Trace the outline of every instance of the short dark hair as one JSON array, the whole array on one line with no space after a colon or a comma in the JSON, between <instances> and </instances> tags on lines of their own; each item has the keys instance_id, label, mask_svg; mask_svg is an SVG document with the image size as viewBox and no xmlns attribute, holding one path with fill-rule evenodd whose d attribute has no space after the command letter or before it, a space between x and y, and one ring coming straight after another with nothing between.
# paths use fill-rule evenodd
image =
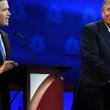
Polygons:
<instances>
[{"instance_id":1,"label":"short dark hair","mask_svg":"<svg viewBox=\"0 0 110 110\"><path fill-rule=\"evenodd\" d=\"M7 1L5 0L0 0L1 1Z\"/></svg>"}]
</instances>

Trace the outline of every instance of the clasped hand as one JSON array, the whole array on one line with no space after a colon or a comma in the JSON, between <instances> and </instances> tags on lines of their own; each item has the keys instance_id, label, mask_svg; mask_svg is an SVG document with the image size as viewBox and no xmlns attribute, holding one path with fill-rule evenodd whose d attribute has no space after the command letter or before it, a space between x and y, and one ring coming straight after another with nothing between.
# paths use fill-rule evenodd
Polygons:
<instances>
[{"instance_id":1,"label":"clasped hand","mask_svg":"<svg viewBox=\"0 0 110 110\"><path fill-rule=\"evenodd\" d=\"M15 62L10 60L7 60L7 62L6 60L0 68L0 74L1 74L10 70L18 66L18 63Z\"/></svg>"}]
</instances>

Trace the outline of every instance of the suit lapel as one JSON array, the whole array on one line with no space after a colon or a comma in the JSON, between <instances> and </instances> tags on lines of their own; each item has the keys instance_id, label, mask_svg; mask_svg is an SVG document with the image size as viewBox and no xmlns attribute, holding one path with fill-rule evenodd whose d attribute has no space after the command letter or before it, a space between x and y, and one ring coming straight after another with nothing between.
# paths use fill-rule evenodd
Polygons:
<instances>
[{"instance_id":1,"label":"suit lapel","mask_svg":"<svg viewBox=\"0 0 110 110\"><path fill-rule=\"evenodd\" d=\"M109 32L107 27L104 23L102 20L99 25L100 29L100 33L99 31L100 35L102 34L102 35L107 37L107 39L110 39L110 32Z\"/></svg>"},{"instance_id":2,"label":"suit lapel","mask_svg":"<svg viewBox=\"0 0 110 110\"><path fill-rule=\"evenodd\" d=\"M4 45L6 53L6 59L10 59L10 47L8 37L6 33L0 30L1 35Z\"/></svg>"}]
</instances>

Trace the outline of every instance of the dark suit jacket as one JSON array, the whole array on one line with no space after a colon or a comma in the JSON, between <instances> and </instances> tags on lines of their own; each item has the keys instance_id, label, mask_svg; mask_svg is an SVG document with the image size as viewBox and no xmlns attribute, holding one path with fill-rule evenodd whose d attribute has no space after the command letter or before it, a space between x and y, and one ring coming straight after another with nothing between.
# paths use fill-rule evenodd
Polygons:
<instances>
[{"instance_id":1,"label":"dark suit jacket","mask_svg":"<svg viewBox=\"0 0 110 110\"><path fill-rule=\"evenodd\" d=\"M0 77L0 110L5 110L6 108L6 106L7 108L10 101L9 89L8 84L9 81L8 80L9 76L5 75L6 74L1 74ZM5 49L6 53L6 60L10 59L10 46L8 36L4 31L0 30L1 37L4 44ZM4 64L3 63L3 60L1 52L0 53L0 65ZM7 110L9 110L8 108Z\"/></svg>"},{"instance_id":2,"label":"dark suit jacket","mask_svg":"<svg viewBox=\"0 0 110 110\"><path fill-rule=\"evenodd\" d=\"M104 24L103 20L101 20L96 22L88 24L83 28L82 33L81 47L82 55L82 70L80 79L80 83L86 85L102 85L109 81L110 81L110 34L108 30L106 25Z\"/></svg>"},{"instance_id":3,"label":"dark suit jacket","mask_svg":"<svg viewBox=\"0 0 110 110\"><path fill-rule=\"evenodd\" d=\"M8 36L4 31L0 30L0 32L4 45L6 53L6 60L10 59L10 46ZM0 65L4 64L3 63L3 60L1 52L0 54Z\"/></svg>"}]
</instances>

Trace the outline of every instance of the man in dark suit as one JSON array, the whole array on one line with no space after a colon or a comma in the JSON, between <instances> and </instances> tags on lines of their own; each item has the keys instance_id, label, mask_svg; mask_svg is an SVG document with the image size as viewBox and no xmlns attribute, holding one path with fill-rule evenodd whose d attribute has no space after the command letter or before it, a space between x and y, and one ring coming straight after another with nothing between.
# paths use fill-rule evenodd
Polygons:
<instances>
[{"instance_id":1,"label":"man in dark suit","mask_svg":"<svg viewBox=\"0 0 110 110\"><path fill-rule=\"evenodd\" d=\"M10 60L10 49L9 51L10 48L8 38L8 36L5 32L1 31L0 30L0 34L2 42L3 45L2 45L4 49L6 55L4 56L6 57L4 61L3 60L2 52L1 51L0 58L0 63L1 65L0 70L0 74L1 74L11 69L16 66L17 66L17 63L13 61ZM10 13L8 9L9 9L9 6L7 0L0 0L0 26L8 26L9 22L8 24L9 20L9 18L11 14Z\"/></svg>"},{"instance_id":2,"label":"man in dark suit","mask_svg":"<svg viewBox=\"0 0 110 110\"><path fill-rule=\"evenodd\" d=\"M6 72L14 68L18 65L16 62L10 60L10 47L9 43L8 36L4 31L0 30L0 102L1 102L0 106L0 110L5 110L5 108L7 105L8 103L9 105L9 99L5 96L8 96L7 92L8 90L8 85L5 84L6 80L3 76L3 75L8 73ZM9 23L9 18L11 14L10 15L8 1L6 0L0 0L0 26L7 26L9 25L8 21Z\"/></svg>"},{"instance_id":3,"label":"man in dark suit","mask_svg":"<svg viewBox=\"0 0 110 110\"><path fill-rule=\"evenodd\" d=\"M76 90L74 99L73 110L110 110L110 0L105 0L103 4L102 11L102 20L98 21L85 25L82 31L81 47L82 57L82 69L79 80Z\"/></svg>"}]
</instances>

